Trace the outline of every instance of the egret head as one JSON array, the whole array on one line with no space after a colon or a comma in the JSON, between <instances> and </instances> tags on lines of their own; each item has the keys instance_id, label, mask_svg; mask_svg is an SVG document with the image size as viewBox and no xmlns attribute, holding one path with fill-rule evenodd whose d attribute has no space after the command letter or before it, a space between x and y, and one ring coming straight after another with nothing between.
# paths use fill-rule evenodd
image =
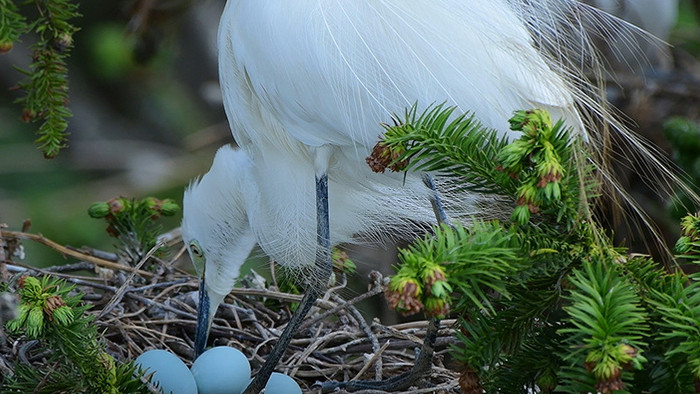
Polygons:
<instances>
[{"instance_id":1,"label":"egret head","mask_svg":"<svg viewBox=\"0 0 700 394\"><path fill-rule=\"evenodd\" d=\"M195 358L203 352L211 323L219 304L232 289L239 274L240 268L257 242L249 225L245 197L249 191L255 189L249 182L250 161L243 151L232 149L229 145L220 148L208 173L191 183L184 193L183 206L182 237L200 280L198 316L195 340Z\"/></svg>"}]
</instances>

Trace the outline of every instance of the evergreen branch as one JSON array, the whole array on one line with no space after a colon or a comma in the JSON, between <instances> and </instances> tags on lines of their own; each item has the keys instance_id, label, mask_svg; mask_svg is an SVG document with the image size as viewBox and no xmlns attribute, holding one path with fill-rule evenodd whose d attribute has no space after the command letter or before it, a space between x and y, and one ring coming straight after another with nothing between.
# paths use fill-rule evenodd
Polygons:
<instances>
[{"instance_id":1,"label":"evergreen branch","mask_svg":"<svg viewBox=\"0 0 700 394\"><path fill-rule=\"evenodd\" d=\"M420 116L415 105L406 112L403 119L394 116L394 126L385 125L386 132L382 142L378 146L387 148L393 158L386 166L391 167L398 163L405 162L407 166L400 166L394 170L404 170L436 172L445 175L463 178L463 185L466 189L479 193L512 195L516 189L515 181L506 174L498 170L497 155L508 143L506 137L499 138L497 131L484 128L473 115L462 114L449 121L456 107L446 107L441 104L427 108Z\"/></svg>"},{"instance_id":2,"label":"evergreen branch","mask_svg":"<svg viewBox=\"0 0 700 394\"><path fill-rule=\"evenodd\" d=\"M0 0L0 54L5 53L11 50L15 42L19 40L20 35L28 29L28 26L25 18L19 13L19 9L13 0Z\"/></svg>"},{"instance_id":3,"label":"evergreen branch","mask_svg":"<svg viewBox=\"0 0 700 394\"><path fill-rule=\"evenodd\" d=\"M444 225L436 229L434 235L430 235L406 249L402 249L399 254L401 266L397 273L391 280L387 294L389 305L403 313L416 313L422 310L432 316L443 316L449 311L453 290L461 295L456 306L463 309L465 304L473 305L480 309L493 311L489 293L494 292L507 297L504 278L513 273L520 259L515 248L511 244L511 235L495 223L477 223L469 230L457 224L453 227Z\"/></svg>"},{"instance_id":4,"label":"evergreen branch","mask_svg":"<svg viewBox=\"0 0 700 394\"><path fill-rule=\"evenodd\" d=\"M88 214L93 218L106 220L109 224L106 230L109 235L119 240L120 244L118 248L123 257L132 264L136 264L156 245L158 236L161 232L161 227L156 221L162 216L172 216L179 210L179 206L171 199L160 200L151 196L140 200L118 197L105 202L99 202L92 204L88 210Z\"/></svg>"},{"instance_id":5,"label":"evergreen branch","mask_svg":"<svg viewBox=\"0 0 700 394\"><path fill-rule=\"evenodd\" d=\"M668 273L661 265L646 257L636 257L627 260L621 267L629 278L633 281L649 315L649 322L655 334L651 349L657 356L648 358L652 364L650 371L637 374L637 380L644 381L651 387L657 387L652 392L695 393L695 383L694 368L697 364L699 340L698 331L698 299L692 295L698 291L697 286L682 272Z\"/></svg>"},{"instance_id":6,"label":"evergreen branch","mask_svg":"<svg viewBox=\"0 0 700 394\"><path fill-rule=\"evenodd\" d=\"M637 258L629 261L624 267L635 278L653 317L652 322L657 333L658 340L663 343L665 351L664 355L668 370L673 370L675 376L686 376L691 375L696 379L700 379L700 274L696 273L688 275L681 272L667 273L648 259ZM696 267L700 265L700 213L684 217L681 222L681 236L676 244L676 253ZM686 380L686 385L692 384L691 380Z\"/></svg>"},{"instance_id":7,"label":"evergreen branch","mask_svg":"<svg viewBox=\"0 0 700 394\"><path fill-rule=\"evenodd\" d=\"M465 363L462 388L474 392L520 392L527 389L543 392L669 392L678 393L693 392L700 368L700 276L666 272L649 257L625 257L626 249L615 249L609 236L592 220L590 200L597 196L600 185L590 164L585 164L589 155L583 142L560 122L553 124L544 111L518 111L511 120L512 128L522 132L522 138L508 143L495 132L483 128L471 115L454 115L454 109L438 105L419 114L415 105L393 123L367 160L374 170L428 171L463 181L463 190L493 194L515 201L516 206L509 222L476 223L471 229L441 227L432 235L401 251L399 272L391 280L387 296L392 306L403 312L436 311L424 307L435 282L444 293L452 289L438 316L450 311L461 318L460 343L452 348L454 356ZM700 263L700 214L685 218L676 251L694 266Z\"/></svg>"},{"instance_id":8,"label":"evergreen branch","mask_svg":"<svg viewBox=\"0 0 700 394\"><path fill-rule=\"evenodd\" d=\"M655 393L695 394L697 392L695 386L695 380L689 368L679 360L671 360L657 356L649 359L652 364L650 371L638 371L635 375L635 385L638 387L649 387L648 392Z\"/></svg>"},{"instance_id":9,"label":"evergreen branch","mask_svg":"<svg viewBox=\"0 0 700 394\"><path fill-rule=\"evenodd\" d=\"M576 268L568 278L577 291L573 291L566 297L571 301L571 305L563 308L570 315L566 320L572 327L562 328L558 332L566 337L565 342L569 344L569 353L562 358L569 362L572 368L585 368L596 377L596 390L604 392L624 389L623 379L630 379L629 373L623 376L623 370L632 368L641 369L646 359L641 356L641 349L647 346L643 339L648 331L645 313L641 306L641 301L632 284L619 275L609 262L596 259L589 262L584 262L581 270Z\"/></svg>"},{"instance_id":10,"label":"evergreen branch","mask_svg":"<svg viewBox=\"0 0 700 394\"><path fill-rule=\"evenodd\" d=\"M521 265L521 257L519 253L519 246L515 242L511 233L505 230L496 222L481 223L476 221L469 230L456 226L454 231L448 231L449 227L443 226L442 231L436 233L436 239L445 234L447 241L441 248L436 248L439 254L434 257L450 263L446 266L448 277L460 295L457 304L457 308L465 308L470 301L476 308L494 312L490 299L493 293L506 298L510 296L506 286L507 278L513 275Z\"/></svg>"},{"instance_id":11,"label":"evergreen branch","mask_svg":"<svg viewBox=\"0 0 700 394\"><path fill-rule=\"evenodd\" d=\"M147 393L147 389L134 374L135 370L132 363L118 366L113 357L107 354L97 332L97 327L93 324L94 316L84 313L89 309L89 305L81 305L82 294L75 292L75 287L59 280L45 276L40 279L32 277L23 277L19 283L21 302L18 317L6 323L8 330L15 335L23 333L30 339L36 339L46 348L51 350L50 357L43 368L26 367L18 364L15 369L15 375L3 381L2 392L13 393L35 392L40 393L71 392L108 393L132 392Z\"/></svg>"},{"instance_id":12,"label":"evergreen branch","mask_svg":"<svg viewBox=\"0 0 700 394\"><path fill-rule=\"evenodd\" d=\"M501 351L502 347L500 336L495 333L496 326L493 317L483 316L477 314L473 317L460 319L460 323L461 329L454 334L459 340L459 344L451 346L453 356L458 360L477 370L482 385L488 385L495 380L496 371L503 359Z\"/></svg>"},{"instance_id":13,"label":"evergreen branch","mask_svg":"<svg viewBox=\"0 0 700 394\"><path fill-rule=\"evenodd\" d=\"M78 16L77 5L70 0L34 0L39 17L27 25L28 29L34 32L38 37L37 43L32 46L34 53L29 70L20 70L26 77L19 85L27 94L16 101L24 106L22 120L29 121L41 120L41 124L37 132L38 136L36 141L46 158L54 158L66 144L68 123L66 119L73 115L68 107L68 88L66 60L73 44L72 35L79 29L68 21ZM20 35L17 29L10 37L16 38Z\"/></svg>"},{"instance_id":14,"label":"evergreen branch","mask_svg":"<svg viewBox=\"0 0 700 394\"><path fill-rule=\"evenodd\" d=\"M656 330L657 341L664 343L666 359L670 362L670 367L679 371L687 368L696 379L700 379L700 274L695 274L687 276L681 273L670 275L665 275L666 281L659 280L655 281L656 288L646 287L647 301L653 313L652 323Z\"/></svg>"},{"instance_id":15,"label":"evergreen branch","mask_svg":"<svg viewBox=\"0 0 700 394\"><path fill-rule=\"evenodd\" d=\"M557 382L557 373L562 363L561 358L556 355L561 339L556 333L556 328L549 326L544 326L530 331L521 344L504 359L502 367L496 369L494 383L486 384L487 392L496 392L511 393L522 392L526 389L532 391L549 392L555 389Z\"/></svg>"},{"instance_id":16,"label":"evergreen branch","mask_svg":"<svg viewBox=\"0 0 700 394\"><path fill-rule=\"evenodd\" d=\"M599 186L591 176L592 166L580 166L578 159L574 161L572 152L581 148L580 138L572 138L570 129L566 128L561 121L553 124L547 112L541 110L517 111L510 121L511 129L522 132L521 138L509 143L506 135L499 136L500 132L485 128L471 114L454 115L455 107L446 107L442 104L429 107L418 115L416 104L406 111L403 120L395 116L393 125L385 125L386 132L382 140L375 147L367 160L374 171L382 172L387 168L397 171L405 170L435 172L446 177L461 179L461 189L491 195L504 196L515 200L516 206L511 216L513 222L526 225L532 214L552 215L557 222L565 223L569 230L578 222L580 209L588 209L587 203Z\"/></svg>"}]
</instances>

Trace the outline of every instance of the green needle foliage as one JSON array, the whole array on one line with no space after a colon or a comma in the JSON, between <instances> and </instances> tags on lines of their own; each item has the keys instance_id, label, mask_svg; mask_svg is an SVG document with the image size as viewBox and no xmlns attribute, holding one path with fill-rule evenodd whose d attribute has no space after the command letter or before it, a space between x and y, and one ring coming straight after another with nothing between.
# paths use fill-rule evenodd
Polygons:
<instances>
[{"instance_id":1,"label":"green needle foliage","mask_svg":"<svg viewBox=\"0 0 700 394\"><path fill-rule=\"evenodd\" d=\"M21 298L18 317L8 322L6 326L11 335L23 335L30 339L38 341L38 347L49 352L46 362L39 366L27 365L20 362L14 367L14 376L6 376L2 382L1 393L148 393L148 388L135 373L134 363L119 364L113 357L106 353L104 344L100 341L97 328L93 323L93 316L85 313L90 306L81 305L82 294L75 291L73 287L62 281L48 277L36 278L27 276L20 280L18 292Z\"/></svg>"},{"instance_id":2,"label":"green needle foliage","mask_svg":"<svg viewBox=\"0 0 700 394\"><path fill-rule=\"evenodd\" d=\"M639 351L647 345L642 340L648 332L647 317L641 305L641 301L632 284L616 271L612 263L593 260L583 263L583 268L573 270L568 277L574 288L565 297L569 305L563 308L570 316L564 320L569 326L558 331L571 351L563 355L563 360L575 365L583 364L599 383L596 389L603 392L619 391L625 388L622 378L623 369L640 369L646 360ZM586 389L579 384L587 376L579 376L580 371L572 369L562 375L564 391L579 391ZM630 376L625 376L626 380L630 380Z\"/></svg>"},{"instance_id":3,"label":"green needle foliage","mask_svg":"<svg viewBox=\"0 0 700 394\"><path fill-rule=\"evenodd\" d=\"M171 216L178 212L180 208L172 199L160 200L151 196L140 200L118 197L105 202L97 202L91 205L88 210L89 216L96 219L105 219L109 225L106 230L109 235L120 241L118 248L122 256L131 264L137 264L157 243L157 237L163 231L157 220L163 216Z\"/></svg>"},{"instance_id":4,"label":"green needle foliage","mask_svg":"<svg viewBox=\"0 0 700 394\"><path fill-rule=\"evenodd\" d=\"M18 101L23 107L22 120L40 122L37 143L46 158L53 158L66 146L67 130L67 119L73 115L68 107L68 87L66 62L73 44L72 36L78 29L70 21L79 16L75 2L68 0L39 0L20 2L25 5L34 5L37 17L29 22L21 14L14 0L0 0L0 53L8 52L24 33L33 33L38 39L32 46L33 53L30 67L26 70L18 69L26 78L17 85L26 93Z\"/></svg>"},{"instance_id":5,"label":"green needle foliage","mask_svg":"<svg viewBox=\"0 0 700 394\"><path fill-rule=\"evenodd\" d=\"M14 0L0 0L0 53L5 53L11 50L15 42L17 42L21 34L27 27L26 20L19 12L19 10Z\"/></svg>"},{"instance_id":6,"label":"green needle foliage","mask_svg":"<svg viewBox=\"0 0 700 394\"><path fill-rule=\"evenodd\" d=\"M610 236L593 220L592 207L600 185L588 160L584 142L560 122L553 123L546 111L518 111L511 120L511 128L522 133L520 138L510 143L495 131L484 128L473 116L455 114L455 109L437 105L419 113L414 105L401 119L396 118L367 160L373 169L429 171L461 180L461 188L481 194L487 202L511 204L510 216L502 220L485 222L477 220L467 229L458 224L440 226L429 236L400 252L400 263L386 293L389 304L405 314L421 312L441 318L449 313L460 319L459 344L453 347L454 357L463 362L462 393L510 393L527 392L678 393L695 392L694 382L700 378L700 275L670 272L647 256L628 256L625 249L614 247ZM680 257L692 265L700 265L700 216L687 216L682 223L683 234L676 248Z\"/></svg>"}]
</instances>

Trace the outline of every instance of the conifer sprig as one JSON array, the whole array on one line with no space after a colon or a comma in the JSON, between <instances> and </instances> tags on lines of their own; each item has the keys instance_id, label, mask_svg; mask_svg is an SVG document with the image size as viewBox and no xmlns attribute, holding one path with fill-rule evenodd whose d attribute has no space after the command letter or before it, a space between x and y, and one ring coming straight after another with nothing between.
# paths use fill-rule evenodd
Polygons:
<instances>
[{"instance_id":1,"label":"conifer sprig","mask_svg":"<svg viewBox=\"0 0 700 394\"><path fill-rule=\"evenodd\" d=\"M156 245L158 236L162 229L158 222L160 217L173 215L181 208L171 199L165 199L161 200L153 197L148 197L139 200L122 197L117 197L104 202L97 202L91 205L88 210L89 216L96 219L104 219L108 224L106 230L109 235L120 241L118 248L123 257L131 264L136 264Z\"/></svg>"},{"instance_id":2,"label":"conifer sprig","mask_svg":"<svg viewBox=\"0 0 700 394\"><path fill-rule=\"evenodd\" d=\"M26 19L21 15L17 6L14 0L0 0L0 54L10 51L13 47L14 43L18 41L20 36L27 28Z\"/></svg>"},{"instance_id":3,"label":"conifer sprig","mask_svg":"<svg viewBox=\"0 0 700 394\"><path fill-rule=\"evenodd\" d=\"M70 22L78 16L77 5L73 0L33 0L25 3L35 5L37 17L29 22L21 15L18 6L11 0L0 0L0 53L9 51L22 35L30 32L36 35L38 41L30 47L33 51L31 64L27 70L17 68L26 78L17 84L26 94L16 101L23 106L22 121L39 121L38 137L36 141L46 158L54 158L66 145L68 120L72 115L68 105L68 87L66 62L73 44L73 34L79 29Z\"/></svg>"},{"instance_id":4,"label":"conifer sprig","mask_svg":"<svg viewBox=\"0 0 700 394\"><path fill-rule=\"evenodd\" d=\"M574 270L568 277L574 288L566 297L571 304L563 308L569 315L566 321L572 325L559 330L569 347L563 358L574 366L583 365L596 379L596 389L600 392L609 392L623 390L626 386L623 380L623 370L642 369L642 363L647 361L642 355L642 349L647 347L647 343L642 339L648 334L647 316L641 306L641 300L631 283L627 280L612 266L610 261L595 258L583 263L583 268ZM565 377L561 387L576 387L576 379ZM631 375L626 373L626 380L631 380Z\"/></svg>"},{"instance_id":5,"label":"conifer sprig","mask_svg":"<svg viewBox=\"0 0 700 394\"><path fill-rule=\"evenodd\" d=\"M463 187L475 192L490 194L499 193L512 194L517 187L515 181L506 174L497 170L498 165L495 160L499 151L508 144L506 137L499 137L496 131L485 128L470 114L453 115L456 108L441 104L429 107L419 114L417 104L406 110L402 119L394 115L394 124L384 126L386 131L382 140L377 145L371 156L367 159L375 171L383 171L387 168L397 171L407 170L433 172L463 178Z\"/></svg>"},{"instance_id":6,"label":"conifer sprig","mask_svg":"<svg viewBox=\"0 0 700 394\"><path fill-rule=\"evenodd\" d=\"M523 135L509 144L507 136L499 136L499 132L484 127L470 114L453 114L456 108L439 105L431 106L419 114L415 105L406 111L403 118L394 117L393 125L385 125L386 133L366 160L375 171L383 171L387 168L397 171L425 171L460 179L460 187L476 193L513 199L516 206L511 217L514 222L525 225L533 214L552 215L570 231L578 221L581 206L587 207L587 198L594 197L597 183L589 176L592 171L591 166L581 166L571 153L580 147L582 141L560 122L553 124L547 112L540 110L517 111L510 121L512 129Z\"/></svg>"},{"instance_id":7,"label":"conifer sprig","mask_svg":"<svg viewBox=\"0 0 700 394\"><path fill-rule=\"evenodd\" d=\"M93 322L94 317L85 313L90 307L81 304L82 294L75 291L75 287L62 281L45 276L41 278L26 276L21 278L18 291L21 299L19 310L19 316L6 324L9 332L15 335L24 334L30 339L38 340L39 346L49 351L48 361L40 368L19 363L14 367L15 375L2 381L2 393L24 393L29 392L44 393L73 392L118 394L124 392L144 393L148 392L146 387L134 373L135 369L132 363L119 364L105 351L105 347L99 338L97 327Z\"/></svg>"},{"instance_id":8,"label":"conifer sprig","mask_svg":"<svg viewBox=\"0 0 700 394\"><path fill-rule=\"evenodd\" d=\"M456 304L468 303L486 311L493 310L488 292L493 291L507 297L504 278L514 272L519 260L516 249L511 244L511 235L495 223L475 223L473 228L467 229L456 223L453 227L444 225L436 229L434 234L428 236L406 249L401 250L399 257L401 264L396 275L391 278L387 295L390 306L405 314L412 314L424 311L427 315L443 317L450 311L452 291L460 293L462 297Z\"/></svg>"}]
</instances>

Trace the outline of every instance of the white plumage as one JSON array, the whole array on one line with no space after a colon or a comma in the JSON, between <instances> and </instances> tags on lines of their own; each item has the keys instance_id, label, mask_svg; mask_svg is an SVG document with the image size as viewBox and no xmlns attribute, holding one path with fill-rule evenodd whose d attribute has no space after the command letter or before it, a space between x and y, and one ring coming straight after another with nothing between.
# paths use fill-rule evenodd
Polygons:
<instances>
[{"instance_id":1,"label":"white plumage","mask_svg":"<svg viewBox=\"0 0 700 394\"><path fill-rule=\"evenodd\" d=\"M404 183L403 174L373 174L363 161L384 131L380 125L416 102L422 107L443 102L474 113L486 125L511 136L507 121L515 109L538 108L551 109L555 118L566 117L572 126L584 127L574 107L576 93L565 79L547 65L547 60L535 50L529 31L508 2L448 0L437 3L425 1L375 1L313 0L295 1L293 8L282 2L229 1L222 16L219 34L219 67L225 107L235 139L255 165L245 176L256 178L258 187L254 231L263 250L284 265L312 264L315 248L314 174L327 171L331 181L331 241L349 241L351 235L372 226L384 225L397 213L389 211L382 221L363 207L336 200L357 191L363 200L385 186L400 199L402 194L428 194L417 174L409 174ZM427 219L433 214L426 206Z\"/></svg>"},{"instance_id":2,"label":"white plumage","mask_svg":"<svg viewBox=\"0 0 700 394\"><path fill-rule=\"evenodd\" d=\"M244 204L246 215L226 216L211 214L199 217L228 218L228 222L250 220L251 230L263 250L275 260L290 267L313 263L316 251L314 173L327 164L330 181L331 243L351 241L354 234L404 227L407 220L434 222L427 189L417 174L373 174L363 160L384 131L380 124L414 103L425 106L441 102L459 106L461 111L473 111L483 123L510 135L507 120L516 109L543 107L579 126L581 122L573 107L576 97L562 77L550 69L534 47L528 31L506 2L444 1L439 6L427 1L296 1L293 8L281 2L229 1L222 16L219 35L220 76L225 107L234 137L254 165L216 159L211 172L220 175L227 168L227 176L208 176L213 184L236 193L238 184L243 189L228 201L216 199L219 204ZM206 236L190 229L198 201L212 194L195 183L185 196L184 239L196 239L207 249ZM207 270L207 283L221 291L234 285L232 275L222 275ZM233 265L217 260L226 254L205 250L208 263L217 267ZM209 200L209 211L237 212L240 208L216 209ZM209 249L220 248L218 238ZM227 157L243 155L222 151ZM224 179L239 176L235 183Z\"/></svg>"},{"instance_id":3,"label":"white plumage","mask_svg":"<svg viewBox=\"0 0 700 394\"><path fill-rule=\"evenodd\" d=\"M308 153L308 147L331 145L352 154L351 145L359 151L349 159L364 158L383 130L377 125L416 102L422 106L444 102L475 113L484 124L510 135L507 120L516 109L536 107L552 110L554 117L577 117L573 106L575 94L558 73L553 72L534 47L530 34L520 18L505 0L487 1L442 0L439 4L427 1L387 1L301 0L292 7L280 2L229 1L223 13L219 35L220 69L225 105L236 141L247 150L251 145L262 151L270 146L290 154Z\"/></svg>"}]
</instances>

